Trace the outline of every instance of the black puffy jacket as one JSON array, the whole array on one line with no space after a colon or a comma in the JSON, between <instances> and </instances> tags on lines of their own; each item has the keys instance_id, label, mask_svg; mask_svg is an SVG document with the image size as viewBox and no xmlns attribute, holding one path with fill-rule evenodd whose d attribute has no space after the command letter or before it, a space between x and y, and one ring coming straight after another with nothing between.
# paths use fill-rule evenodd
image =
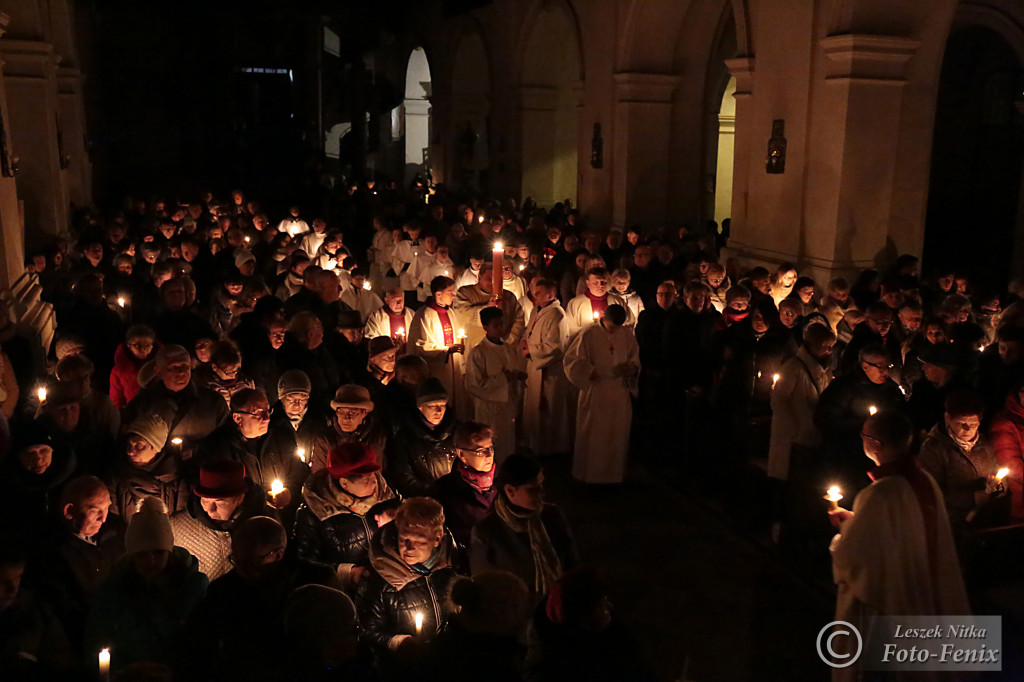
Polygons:
<instances>
[{"instance_id":1,"label":"black puffy jacket","mask_svg":"<svg viewBox=\"0 0 1024 682\"><path fill-rule=\"evenodd\" d=\"M438 548L433 569L425 576L403 562L398 554L397 529L393 522L379 530L371 540L369 552L370 570L359 583L356 600L359 618L366 640L379 652L387 652L392 638L398 635L416 636L415 619L417 612L423 615L422 638L429 641L451 614L447 594L456 576L452 563L454 556L454 543L450 535L446 535Z\"/></svg>"},{"instance_id":2,"label":"black puffy jacket","mask_svg":"<svg viewBox=\"0 0 1024 682\"><path fill-rule=\"evenodd\" d=\"M299 557L336 567L340 564L358 564L365 561L372 536L379 529L372 515L358 514L344 504L336 491L331 489L334 485L328 471L324 469L311 475L302 490L303 501L296 514L293 544ZM377 501L384 501L395 497L379 472L377 478L378 492Z\"/></svg>"},{"instance_id":3,"label":"black puffy jacket","mask_svg":"<svg viewBox=\"0 0 1024 682\"><path fill-rule=\"evenodd\" d=\"M405 412L397 416L397 427L388 444L385 474L392 487L405 497L431 495L436 481L450 472L455 459L454 434L456 423L453 410L449 409L438 426L432 427L423 417L419 410Z\"/></svg>"}]
</instances>

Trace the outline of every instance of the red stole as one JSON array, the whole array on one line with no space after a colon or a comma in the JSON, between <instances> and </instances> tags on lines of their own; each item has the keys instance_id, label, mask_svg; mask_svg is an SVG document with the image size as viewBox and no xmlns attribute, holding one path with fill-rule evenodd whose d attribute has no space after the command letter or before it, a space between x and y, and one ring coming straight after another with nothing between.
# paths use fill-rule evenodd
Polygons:
<instances>
[{"instance_id":1,"label":"red stole","mask_svg":"<svg viewBox=\"0 0 1024 682\"><path fill-rule=\"evenodd\" d=\"M436 312L439 318L443 332L445 347L455 345L455 331L451 322L448 309L438 305L435 301L431 300L427 305Z\"/></svg>"},{"instance_id":2,"label":"red stole","mask_svg":"<svg viewBox=\"0 0 1024 682\"><path fill-rule=\"evenodd\" d=\"M592 307L592 311L603 315L608 306L608 295L606 294L602 297L597 297L591 294L588 288L584 293L590 302Z\"/></svg>"},{"instance_id":3,"label":"red stole","mask_svg":"<svg viewBox=\"0 0 1024 682\"><path fill-rule=\"evenodd\" d=\"M390 337L397 337L400 329L404 335L409 335L409 330L405 329L405 314L404 310L399 314L392 313L389 308L387 312L389 320Z\"/></svg>"}]
</instances>

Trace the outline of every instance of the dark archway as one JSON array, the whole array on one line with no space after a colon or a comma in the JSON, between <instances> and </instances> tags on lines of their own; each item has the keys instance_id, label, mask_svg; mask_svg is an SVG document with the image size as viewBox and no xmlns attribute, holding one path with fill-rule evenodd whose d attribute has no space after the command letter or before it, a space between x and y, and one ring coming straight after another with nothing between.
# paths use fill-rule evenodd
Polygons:
<instances>
[{"instance_id":1,"label":"dark archway","mask_svg":"<svg viewBox=\"0 0 1024 682\"><path fill-rule=\"evenodd\" d=\"M1018 216L1024 139L1021 116L1017 108L1022 84L1020 63L1012 48L996 33L983 27L968 27L951 34L944 57L937 101L924 249L925 268L932 271L937 265L952 265L971 269L974 276L994 285L1004 285L1009 277Z\"/></svg>"}]
</instances>

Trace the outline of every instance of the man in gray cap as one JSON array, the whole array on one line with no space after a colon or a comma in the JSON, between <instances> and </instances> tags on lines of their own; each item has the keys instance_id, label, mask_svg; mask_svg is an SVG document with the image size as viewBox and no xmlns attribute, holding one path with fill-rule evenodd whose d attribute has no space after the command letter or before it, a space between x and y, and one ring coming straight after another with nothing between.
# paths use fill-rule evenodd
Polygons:
<instances>
[{"instance_id":1,"label":"man in gray cap","mask_svg":"<svg viewBox=\"0 0 1024 682\"><path fill-rule=\"evenodd\" d=\"M317 411L309 402L311 388L309 379L305 373L300 370L288 370L280 376L277 386L279 399L273 406L269 432L275 448L282 452L287 451L292 452L297 459L304 463L310 464L313 440L324 427L326 416L323 412Z\"/></svg>"}]
</instances>

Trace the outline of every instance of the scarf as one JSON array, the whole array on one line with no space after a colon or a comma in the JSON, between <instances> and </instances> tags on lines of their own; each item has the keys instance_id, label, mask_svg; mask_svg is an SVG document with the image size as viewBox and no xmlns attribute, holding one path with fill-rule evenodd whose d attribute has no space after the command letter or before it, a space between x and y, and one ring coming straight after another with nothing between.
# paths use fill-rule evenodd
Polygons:
<instances>
[{"instance_id":1,"label":"scarf","mask_svg":"<svg viewBox=\"0 0 1024 682\"><path fill-rule=\"evenodd\" d=\"M980 429L971 440L967 441L961 439L955 436L947 425L946 429L947 433L957 446L962 450L964 454L969 456L972 450L977 444L979 442L980 434Z\"/></svg>"},{"instance_id":2,"label":"scarf","mask_svg":"<svg viewBox=\"0 0 1024 682\"><path fill-rule=\"evenodd\" d=\"M357 497L342 488L339 481L330 476L328 487L336 502L353 513L364 517L368 511L380 501L388 500L393 496L378 474L376 480L377 484L373 494L363 497Z\"/></svg>"},{"instance_id":3,"label":"scarf","mask_svg":"<svg viewBox=\"0 0 1024 682\"><path fill-rule=\"evenodd\" d=\"M744 320L749 314L750 310L739 311L726 307L722 313L726 320L727 326L729 326L737 322Z\"/></svg>"},{"instance_id":4,"label":"scarf","mask_svg":"<svg viewBox=\"0 0 1024 682\"><path fill-rule=\"evenodd\" d=\"M428 304L431 309L435 311L438 316L443 332L443 346L448 347L454 345L455 342L454 329L450 319L448 308L443 307L439 305L432 299Z\"/></svg>"},{"instance_id":5,"label":"scarf","mask_svg":"<svg viewBox=\"0 0 1024 682\"><path fill-rule=\"evenodd\" d=\"M287 415L290 423L294 431L297 433L302 422L309 407L303 410L301 414L297 416Z\"/></svg>"},{"instance_id":6,"label":"scarf","mask_svg":"<svg viewBox=\"0 0 1024 682\"><path fill-rule=\"evenodd\" d=\"M405 314L404 310L397 314L388 309L387 312L389 320L389 335L393 338L399 335L400 328L406 336L410 331L405 328Z\"/></svg>"},{"instance_id":7,"label":"scarf","mask_svg":"<svg viewBox=\"0 0 1024 682\"><path fill-rule=\"evenodd\" d=\"M386 372L371 361L367 365L368 372L378 381L383 385L387 386L396 374L393 372Z\"/></svg>"},{"instance_id":8,"label":"scarf","mask_svg":"<svg viewBox=\"0 0 1024 682\"><path fill-rule=\"evenodd\" d=\"M608 295L606 294L602 297L594 296L588 289L584 293L587 298L590 302L592 307L592 311L603 314L609 305L608 300Z\"/></svg>"},{"instance_id":9,"label":"scarf","mask_svg":"<svg viewBox=\"0 0 1024 682\"><path fill-rule=\"evenodd\" d=\"M541 518L541 512L526 510L511 505L504 495L500 494L495 498L494 509L499 518L516 533L528 533L530 548L535 570L534 592L539 595L547 593L549 588L554 584L562 572L562 566Z\"/></svg>"},{"instance_id":10,"label":"scarf","mask_svg":"<svg viewBox=\"0 0 1024 682\"><path fill-rule=\"evenodd\" d=\"M494 465L489 472L480 472L469 467L460 459L456 459L455 464L455 469L466 483L479 492L488 492L493 486L495 469Z\"/></svg>"}]
</instances>

